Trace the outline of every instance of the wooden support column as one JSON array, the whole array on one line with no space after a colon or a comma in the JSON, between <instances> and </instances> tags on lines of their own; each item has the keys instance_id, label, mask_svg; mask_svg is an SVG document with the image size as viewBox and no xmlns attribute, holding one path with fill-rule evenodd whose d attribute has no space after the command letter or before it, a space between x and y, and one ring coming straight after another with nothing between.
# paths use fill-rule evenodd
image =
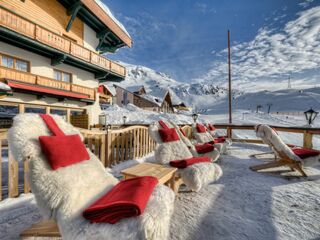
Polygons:
<instances>
[{"instance_id":1,"label":"wooden support column","mask_svg":"<svg viewBox=\"0 0 320 240\"><path fill-rule=\"evenodd\" d=\"M309 133L306 129L303 134L303 147L305 148L312 149L313 147L313 134Z\"/></svg>"}]
</instances>

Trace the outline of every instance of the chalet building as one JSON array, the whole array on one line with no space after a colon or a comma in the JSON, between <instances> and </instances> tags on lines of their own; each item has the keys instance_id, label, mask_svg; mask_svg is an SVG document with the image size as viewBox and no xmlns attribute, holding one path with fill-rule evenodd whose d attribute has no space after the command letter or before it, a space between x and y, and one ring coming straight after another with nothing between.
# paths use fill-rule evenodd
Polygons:
<instances>
[{"instance_id":1,"label":"chalet building","mask_svg":"<svg viewBox=\"0 0 320 240\"><path fill-rule=\"evenodd\" d=\"M98 87L99 99L100 106L101 105L112 105L115 98L116 94L113 88L103 84Z\"/></svg>"},{"instance_id":2,"label":"chalet building","mask_svg":"<svg viewBox=\"0 0 320 240\"><path fill-rule=\"evenodd\" d=\"M129 35L121 24L113 16L108 8L98 0L0 0L0 81L12 88L12 93L0 99L0 119L7 112L7 116L25 112L51 113L63 115L69 122L72 116L87 114L90 125L96 123L101 110L99 104L100 98L97 90L100 82L113 81L122 81L125 77L126 71L124 67L118 63L102 56L103 53L114 52L119 48L126 46L131 47L132 41ZM105 93L103 89L102 99Z\"/></svg>"},{"instance_id":3,"label":"chalet building","mask_svg":"<svg viewBox=\"0 0 320 240\"><path fill-rule=\"evenodd\" d=\"M181 103L174 104L173 107L175 110L180 111L188 111L191 109L183 102L179 102Z\"/></svg>"},{"instance_id":4,"label":"chalet building","mask_svg":"<svg viewBox=\"0 0 320 240\"><path fill-rule=\"evenodd\" d=\"M154 92L147 93L146 89L142 86L138 86L122 87L118 85L114 85L116 90L116 101L117 105L121 106L125 106L130 103L142 109L151 111L173 113L174 111L171 98L169 91L165 91L159 90L158 92L152 91Z\"/></svg>"}]
</instances>

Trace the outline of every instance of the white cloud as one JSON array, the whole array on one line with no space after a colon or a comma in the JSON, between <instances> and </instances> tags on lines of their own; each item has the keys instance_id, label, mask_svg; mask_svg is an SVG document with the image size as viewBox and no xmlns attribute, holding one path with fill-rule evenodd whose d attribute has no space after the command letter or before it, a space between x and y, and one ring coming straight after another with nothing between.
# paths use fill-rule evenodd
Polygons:
<instances>
[{"instance_id":1,"label":"white cloud","mask_svg":"<svg viewBox=\"0 0 320 240\"><path fill-rule=\"evenodd\" d=\"M300 6L304 8L306 8L315 0L302 0L302 2L298 4Z\"/></svg>"},{"instance_id":2,"label":"white cloud","mask_svg":"<svg viewBox=\"0 0 320 240\"><path fill-rule=\"evenodd\" d=\"M269 85L271 80L276 81L289 73L299 73L313 69L320 68L320 7L315 7L304 11L299 14L297 19L289 22L285 26L281 31L265 28L261 28L256 36L252 41L239 44L232 47L232 72L234 81L238 84L246 85L250 83L255 84L261 83L261 87L267 80ZM217 61L212 64L212 69L198 80L220 82L225 80L227 75L227 62L225 57L222 61ZM226 56L227 49L224 49L219 55Z\"/></svg>"},{"instance_id":3,"label":"white cloud","mask_svg":"<svg viewBox=\"0 0 320 240\"><path fill-rule=\"evenodd\" d=\"M201 12L202 14L211 13L215 13L217 12L215 8L210 8L207 4L199 2L196 2L194 5L195 10Z\"/></svg>"}]
</instances>

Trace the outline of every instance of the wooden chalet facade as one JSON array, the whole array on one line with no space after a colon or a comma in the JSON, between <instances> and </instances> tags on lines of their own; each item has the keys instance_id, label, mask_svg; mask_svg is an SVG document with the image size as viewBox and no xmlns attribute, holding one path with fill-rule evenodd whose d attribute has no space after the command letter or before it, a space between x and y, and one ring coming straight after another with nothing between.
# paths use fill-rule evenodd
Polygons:
<instances>
[{"instance_id":1,"label":"wooden chalet facade","mask_svg":"<svg viewBox=\"0 0 320 240\"><path fill-rule=\"evenodd\" d=\"M0 0L0 81L11 87L13 94L0 99L0 120L5 111L14 114L26 112L53 113L63 115L68 120L74 115L78 115L85 112L89 117L90 124L97 123L100 112L98 87L100 82L111 81L122 81L125 77L126 71L124 67L116 62L105 58L101 54L107 52L113 52L117 49L124 46L131 47L132 41L125 29L103 8L102 3L96 0Z\"/></svg>"},{"instance_id":2,"label":"wooden chalet facade","mask_svg":"<svg viewBox=\"0 0 320 240\"><path fill-rule=\"evenodd\" d=\"M181 103L175 104L173 105L174 109L176 109L178 111L188 111L191 109L183 102L179 102Z\"/></svg>"},{"instance_id":3,"label":"wooden chalet facade","mask_svg":"<svg viewBox=\"0 0 320 240\"><path fill-rule=\"evenodd\" d=\"M113 104L113 100L115 96L115 93L112 92L108 86L104 85L100 85L98 88L99 98L99 103L102 104L112 105Z\"/></svg>"},{"instance_id":4,"label":"wooden chalet facade","mask_svg":"<svg viewBox=\"0 0 320 240\"><path fill-rule=\"evenodd\" d=\"M160 112L173 113L174 111L171 98L169 91L164 92L161 96L155 96L148 94L144 87L145 86L134 86L125 88L118 85L114 85L116 90L116 101L117 105L121 106L125 106L130 103L142 109L150 111Z\"/></svg>"}]
</instances>

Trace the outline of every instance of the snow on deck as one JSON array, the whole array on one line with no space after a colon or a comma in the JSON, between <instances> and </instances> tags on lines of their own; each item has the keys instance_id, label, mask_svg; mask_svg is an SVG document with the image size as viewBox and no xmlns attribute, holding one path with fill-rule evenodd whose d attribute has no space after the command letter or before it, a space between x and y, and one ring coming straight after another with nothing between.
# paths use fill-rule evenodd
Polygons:
<instances>
[{"instance_id":1,"label":"snow on deck","mask_svg":"<svg viewBox=\"0 0 320 240\"><path fill-rule=\"evenodd\" d=\"M231 149L229 155L223 155L220 164L224 172L223 177L217 182L209 185L197 193L182 192L176 197L175 210L172 218L170 230L170 240L192 239L238 240L257 239L262 240L279 239L302 240L306 239L311 240L320 239L320 168L307 168L306 172L310 176L307 180L294 173L288 173L283 169L273 172L256 173L249 170L249 166L261 163L264 160L247 157L253 153L268 151L267 147L251 144L234 144ZM22 230L41 218L31 194L26 195L17 199L11 199L0 203L0 239L15 239ZM111 171L117 175L124 168L142 161L153 161L153 155L137 160L132 160L113 167ZM284 175L280 177L280 172Z\"/></svg>"}]
</instances>

